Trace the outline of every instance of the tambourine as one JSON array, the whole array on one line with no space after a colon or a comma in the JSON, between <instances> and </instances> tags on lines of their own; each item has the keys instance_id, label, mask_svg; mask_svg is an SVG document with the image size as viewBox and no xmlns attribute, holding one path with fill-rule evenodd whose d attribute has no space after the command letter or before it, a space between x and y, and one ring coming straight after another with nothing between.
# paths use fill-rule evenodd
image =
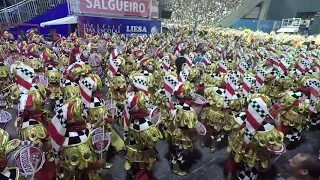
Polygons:
<instances>
[{"instance_id":1,"label":"tambourine","mask_svg":"<svg viewBox=\"0 0 320 180\"><path fill-rule=\"evenodd\" d=\"M203 136L206 135L207 131L205 126L200 122L197 122L196 129L198 133L198 134Z\"/></svg>"},{"instance_id":2,"label":"tambourine","mask_svg":"<svg viewBox=\"0 0 320 180\"><path fill-rule=\"evenodd\" d=\"M192 107L194 109L198 115L202 112L203 106L204 105L207 103L206 99L202 96L198 94L195 94L194 104L193 102Z\"/></svg>"},{"instance_id":3,"label":"tambourine","mask_svg":"<svg viewBox=\"0 0 320 180\"><path fill-rule=\"evenodd\" d=\"M154 125L158 125L161 121L161 111L159 107L152 105L148 105L149 116L151 121Z\"/></svg>"},{"instance_id":4,"label":"tambourine","mask_svg":"<svg viewBox=\"0 0 320 180\"><path fill-rule=\"evenodd\" d=\"M8 167L17 167L23 176L27 176L32 175L37 172L41 169L45 161L45 156L43 152L39 149L35 147L31 146L27 147L23 147L17 150L10 153L8 157Z\"/></svg>"},{"instance_id":5,"label":"tambourine","mask_svg":"<svg viewBox=\"0 0 320 180\"><path fill-rule=\"evenodd\" d=\"M107 151L109 147L111 141L111 137L108 131L105 130L103 136L103 129L101 128L96 128L98 129L94 129L91 133L91 137L93 145L93 148L96 153L100 153L104 151Z\"/></svg>"},{"instance_id":6,"label":"tambourine","mask_svg":"<svg viewBox=\"0 0 320 180\"><path fill-rule=\"evenodd\" d=\"M92 67L96 67L100 66L102 62L102 58L97 54L92 54L89 59L89 63Z\"/></svg>"},{"instance_id":7,"label":"tambourine","mask_svg":"<svg viewBox=\"0 0 320 180\"><path fill-rule=\"evenodd\" d=\"M10 121L11 119L12 121L12 117L11 113L8 112L3 110L0 110L0 125L2 123L6 123Z\"/></svg>"},{"instance_id":8,"label":"tambourine","mask_svg":"<svg viewBox=\"0 0 320 180\"><path fill-rule=\"evenodd\" d=\"M115 117L117 114L117 109L116 105L110 103L112 102L108 100L107 102L106 100L106 105L108 113L108 115L113 116L111 117Z\"/></svg>"},{"instance_id":9,"label":"tambourine","mask_svg":"<svg viewBox=\"0 0 320 180\"><path fill-rule=\"evenodd\" d=\"M47 88L49 83L48 82L47 78L43 75L40 74L38 75L34 78L34 82L36 83L40 83L41 84L45 87Z\"/></svg>"},{"instance_id":10,"label":"tambourine","mask_svg":"<svg viewBox=\"0 0 320 180\"><path fill-rule=\"evenodd\" d=\"M269 166L266 168L262 168L261 165L259 166L258 171L262 172L266 172L280 157L280 156L286 152L286 148L284 144L280 145L282 146L268 146L267 149L270 153Z\"/></svg>"}]
</instances>

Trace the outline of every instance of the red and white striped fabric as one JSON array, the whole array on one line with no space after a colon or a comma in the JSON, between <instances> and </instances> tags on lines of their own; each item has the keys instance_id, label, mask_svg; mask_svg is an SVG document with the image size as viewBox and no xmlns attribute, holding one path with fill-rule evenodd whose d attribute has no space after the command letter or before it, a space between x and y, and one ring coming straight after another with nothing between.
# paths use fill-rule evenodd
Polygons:
<instances>
[{"instance_id":1,"label":"red and white striped fabric","mask_svg":"<svg viewBox=\"0 0 320 180\"><path fill-rule=\"evenodd\" d=\"M117 48L115 48L111 53L109 59L110 61L114 59L116 59L119 54L119 52Z\"/></svg>"},{"instance_id":2,"label":"red and white striped fabric","mask_svg":"<svg viewBox=\"0 0 320 180\"><path fill-rule=\"evenodd\" d=\"M22 94L27 94L29 91L31 87L34 76L35 78L35 73L33 68L26 66L20 66L16 67L16 82L18 86L21 95Z\"/></svg>"},{"instance_id":3,"label":"red and white striped fabric","mask_svg":"<svg viewBox=\"0 0 320 180\"><path fill-rule=\"evenodd\" d=\"M285 59L281 59L278 67L279 72L282 74L286 73L292 62L291 60L284 58Z\"/></svg>"},{"instance_id":4,"label":"red and white striped fabric","mask_svg":"<svg viewBox=\"0 0 320 180\"><path fill-rule=\"evenodd\" d=\"M146 96L147 98L149 94L148 93L148 85L147 87L148 82L146 77L141 75L137 75L139 76L135 76L132 81L134 87L140 92L144 93Z\"/></svg>"},{"instance_id":5,"label":"red and white striped fabric","mask_svg":"<svg viewBox=\"0 0 320 180\"><path fill-rule=\"evenodd\" d=\"M243 78L242 87L243 97L246 97L244 98L248 97L248 95L252 87L253 85L254 87L254 84L255 78L249 75L247 75Z\"/></svg>"},{"instance_id":6,"label":"red and white striped fabric","mask_svg":"<svg viewBox=\"0 0 320 180\"><path fill-rule=\"evenodd\" d=\"M320 82L319 80L314 78L311 78L306 80L305 85L306 86L309 88L310 96L310 104L308 108L309 112L310 115L311 113L316 111L315 110L316 103L318 100L320 92Z\"/></svg>"},{"instance_id":7,"label":"red and white striped fabric","mask_svg":"<svg viewBox=\"0 0 320 180\"><path fill-rule=\"evenodd\" d=\"M132 94L132 95L128 97L124 103L124 108L123 112L124 120L124 140L126 140L128 135L128 132L130 124L130 109L134 107L135 106L136 106L138 95Z\"/></svg>"},{"instance_id":8,"label":"red and white striped fabric","mask_svg":"<svg viewBox=\"0 0 320 180\"><path fill-rule=\"evenodd\" d=\"M272 67L278 68L279 64L279 61L277 57L272 57L274 56L270 57L266 60L268 61L274 66Z\"/></svg>"},{"instance_id":9,"label":"red and white striped fabric","mask_svg":"<svg viewBox=\"0 0 320 180\"><path fill-rule=\"evenodd\" d=\"M242 76L245 74L248 69L248 66L246 62L241 62L239 65L239 72L241 75Z\"/></svg>"},{"instance_id":10,"label":"red and white striped fabric","mask_svg":"<svg viewBox=\"0 0 320 180\"><path fill-rule=\"evenodd\" d=\"M209 64L210 66L211 62L212 56L210 52L206 52L203 58L202 64L203 63L205 69Z\"/></svg>"},{"instance_id":11,"label":"red and white striped fabric","mask_svg":"<svg viewBox=\"0 0 320 180\"><path fill-rule=\"evenodd\" d=\"M166 73L169 71L171 63L169 56L165 56L162 58L163 64L163 71Z\"/></svg>"},{"instance_id":12,"label":"red and white striped fabric","mask_svg":"<svg viewBox=\"0 0 320 180\"><path fill-rule=\"evenodd\" d=\"M266 72L263 70L258 70L256 74L256 78L255 76L256 82L256 86L257 88L261 88L264 84L264 80L266 75Z\"/></svg>"},{"instance_id":13,"label":"red and white striped fabric","mask_svg":"<svg viewBox=\"0 0 320 180\"><path fill-rule=\"evenodd\" d=\"M53 150L53 151L55 158L55 163L58 164L59 164L59 153L64 142L67 131L67 121L72 119L72 115L71 115L73 103L68 103L59 108L56 112L56 114L53 118L51 122L48 126L48 132L50 133L51 139L51 143Z\"/></svg>"},{"instance_id":14,"label":"red and white striped fabric","mask_svg":"<svg viewBox=\"0 0 320 180\"><path fill-rule=\"evenodd\" d=\"M297 68L300 73L303 73L309 71L311 68L311 64L308 60L304 59L300 59L298 63L296 68Z\"/></svg>"},{"instance_id":15,"label":"red and white striped fabric","mask_svg":"<svg viewBox=\"0 0 320 180\"><path fill-rule=\"evenodd\" d=\"M222 56L223 52L224 52L223 48L218 45L217 47L216 45L215 51L216 51L218 55Z\"/></svg>"},{"instance_id":16,"label":"red and white striped fabric","mask_svg":"<svg viewBox=\"0 0 320 180\"><path fill-rule=\"evenodd\" d=\"M88 77L79 81L80 90L81 96L81 100L82 100L84 104L89 105L91 101L93 92L97 89L97 85L94 78L92 77Z\"/></svg>"},{"instance_id":17,"label":"red and white striped fabric","mask_svg":"<svg viewBox=\"0 0 320 180\"><path fill-rule=\"evenodd\" d=\"M174 109L173 102L174 101L173 97L175 92L183 83L179 82L176 76L172 74L171 74L164 77L164 85L166 100L166 106L168 111L172 110Z\"/></svg>"},{"instance_id":18,"label":"red and white striped fabric","mask_svg":"<svg viewBox=\"0 0 320 180\"><path fill-rule=\"evenodd\" d=\"M18 107L18 116L21 117L25 111L26 110L30 109L33 105L33 96L29 94L22 94L20 97Z\"/></svg>"},{"instance_id":19,"label":"red and white striped fabric","mask_svg":"<svg viewBox=\"0 0 320 180\"><path fill-rule=\"evenodd\" d=\"M224 104L224 108L227 108L228 107L230 102L232 98L235 93L237 86L237 78L235 74L228 73L226 77L226 88Z\"/></svg>"},{"instance_id":20,"label":"red and white striped fabric","mask_svg":"<svg viewBox=\"0 0 320 180\"><path fill-rule=\"evenodd\" d=\"M188 69L184 69L182 72L181 70L178 80L183 83L187 81L190 74L190 70Z\"/></svg>"},{"instance_id":21,"label":"red and white striped fabric","mask_svg":"<svg viewBox=\"0 0 320 180\"><path fill-rule=\"evenodd\" d=\"M178 43L174 50L174 54L175 56L179 56L182 49L183 51L184 47L184 44L183 43L179 43L179 45Z\"/></svg>"},{"instance_id":22,"label":"red and white striped fabric","mask_svg":"<svg viewBox=\"0 0 320 180\"><path fill-rule=\"evenodd\" d=\"M218 71L220 73L227 73L228 69L224 61L219 61L218 66L217 72Z\"/></svg>"},{"instance_id":23,"label":"red and white striped fabric","mask_svg":"<svg viewBox=\"0 0 320 180\"><path fill-rule=\"evenodd\" d=\"M135 57L138 58L142 57L143 55L143 51L140 49L135 49L137 50L133 50L133 52L132 52Z\"/></svg>"},{"instance_id":24,"label":"red and white striped fabric","mask_svg":"<svg viewBox=\"0 0 320 180\"><path fill-rule=\"evenodd\" d=\"M276 53L276 51L275 47L271 46L266 49L271 52Z\"/></svg>"},{"instance_id":25,"label":"red and white striped fabric","mask_svg":"<svg viewBox=\"0 0 320 180\"><path fill-rule=\"evenodd\" d=\"M186 58L186 67L190 68L192 65L195 58L195 54L193 53L189 53L189 54Z\"/></svg>"},{"instance_id":26,"label":"red and white striped fabric","mask_svg":"<svg viewBox=\"0 0 320 180\"><path fill-rule=\"evenodd\" d=\"M267 105L262 98L254 98L256 99L251 99L245 112L246 112L245 132L244 139L244 149L246 149L248 145L254 137L254 136L258 130L261 126L266 117L268 116L272 117L269 115L269 111Z\"/></svg>"},{"instance_id":27,"label":"red and white striped fabric","mask_svg":"<svg viewBox=\"0 0 320 180\"><path fill-rule=\"evenodd\" d=\"M109 70L109 74L112 76L116 76L115 75L118 71L122 62L121 59L112 59L114 60L110 60Z\"/></svg>"},{"instance_id":28,"label":"red and white striped fabric","mask_svg":"<svg viewBox=\"0 0 320 180\"><path fill-rule=\"evenodd\" d=\"M308 57L307 53L305 52L301 52L299 55L300 58L307 59Z\"/></svg>"}]
</instances>

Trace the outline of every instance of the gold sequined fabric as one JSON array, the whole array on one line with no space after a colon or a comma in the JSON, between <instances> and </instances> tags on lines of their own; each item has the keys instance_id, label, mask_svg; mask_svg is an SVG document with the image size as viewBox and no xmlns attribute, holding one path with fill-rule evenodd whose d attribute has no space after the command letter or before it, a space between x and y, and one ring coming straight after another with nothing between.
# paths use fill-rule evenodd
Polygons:
<instances>
[{"instance_id":1,"label":"gold sequined fabric","mask_svg":"<svg viewBox=\"0 0 320 180\"><path fill-rule=\"evenodd\" d=\"M182 145L183 149L189 149L193 147L193 143L194 141L197 137L197 132L195 132L190 129L182 129L178 127L176 127L172 124L173 125L169 126L168 130L167 130L170 135L171 139L171 143L176 146Z\"/></svg>"},{"instance_id":2,"label":"gold sequined fabric","mask_svg":"<svg viewBox=\"0 0 320 180\"><path fill-rule=\"evenodd\" d=\"M45 139L46 137L46 130L42 125L38 124L36 125L31 125L25 128L21 129L20 130L19 135L21 140L27 140L35 142L39 142Z\"/></svg>"},{"instance_id":3,"label":"gold sequined fabric","mask_svg":"<svg viewBox=\"0 0 320 180\"><path fill-rule=\"evenodd\" d=\"M96 161L95 155L93 150L92 147L92 142L90 138L88 138L85 142L69 147L63 147L62 150L61 154L62 158L61 160L65 166L69 171L73 171L77 169L82 170L88 167L89 163Z\"/></svg>"},{"instance_id":4,"label":"gold sequined fabric","mask_svg":"<svg viewBox=\"0 0 320 180\"><path fill-rule=\"evenodd\" d=\"M229 137L229 142L228 146L227 151L232 153L236 162L245 162L247 163L249 167L254 167L258 162L263 168L267 168L269 165L270 151L265 147L272 146L281 146L283 142L283 137L284 137L283 133L278 131L273 127L273 128L267 131L258 131L255 135L253 139L249 144L246 150L244 150L243 145L243 139L245 131L246 130L242 129L238 131L232 132Z\"/></svg>"},{"instance_id":5,"label":"gold sequined fabric","mask_svg":"<svg viewBox=\"0 0 320 180\"><path fill-rule=\"evenodd\" d=\"M149 148L151 149L144 150L144 147L138 144L134 144L136 145L129 145L127 146L126 159L131 163L141 163L139 162L148 163L153 163L156 161L157 151L153 148Z\"/></svg>"},{"instance_id":6,"label":"gold sequined fabric","mask_svg":"<svg viewBox=\"0 0 320 180\"><path fill-rule=\"evenodd\" d=\"M149 148L153 148L159 139L162 139L163 137L161 133L158 129L157 127L152 125L147 130L141 131L135 131L134 129L130 129L129 134L129 139L136 142L138 144L140 144L144 146Z\"/></svg>"}]
</instances>

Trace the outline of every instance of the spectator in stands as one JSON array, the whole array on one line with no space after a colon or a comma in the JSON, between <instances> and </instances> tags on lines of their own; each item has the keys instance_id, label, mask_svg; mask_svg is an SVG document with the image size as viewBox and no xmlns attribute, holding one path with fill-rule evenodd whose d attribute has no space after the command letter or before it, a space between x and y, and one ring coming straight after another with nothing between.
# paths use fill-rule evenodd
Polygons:
<instances>
[{"instance_id":1,"label":"spectator in stands","mask_svg":"<svg viewBox=\"0 0 320 180\"><path fill-rule=\"evenodd\" d=\"M17 40L18 42L27 41L28 40L26 35L24 31L24 30L21 29L19 32L19 36L18 34Z\"/></svg>"},{"instance_id":2,"label":"spectator in stands","mask_svg":"<svg viewBox=\"0 0 320 180\"><path fill-rule=\"evenodd\" d=\"M319 157L309 154L299 153L291 159L289 161L289 167L292 172L295 179L296 180L318 180L320 176L320 162Z\"/></svg>"}]
</instances>

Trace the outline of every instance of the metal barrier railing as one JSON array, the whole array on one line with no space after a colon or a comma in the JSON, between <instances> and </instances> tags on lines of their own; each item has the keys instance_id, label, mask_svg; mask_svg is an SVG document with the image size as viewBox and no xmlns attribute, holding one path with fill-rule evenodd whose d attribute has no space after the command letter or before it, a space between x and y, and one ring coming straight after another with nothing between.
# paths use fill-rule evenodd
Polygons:
<instances>
[{"instance_id":1,"label":"metal barrier railing","mask_svg":"<svg viewBox=\"0 0 320 180\"><path fill-rule=\"evenodd\" d=\"M24 0L12 6L0 10L0 22L11 23L19 23L28 21L33 18L46 12L50 9L51 9L61 4L66 2L66 0Z\"/></svg>"}]
</instances>

